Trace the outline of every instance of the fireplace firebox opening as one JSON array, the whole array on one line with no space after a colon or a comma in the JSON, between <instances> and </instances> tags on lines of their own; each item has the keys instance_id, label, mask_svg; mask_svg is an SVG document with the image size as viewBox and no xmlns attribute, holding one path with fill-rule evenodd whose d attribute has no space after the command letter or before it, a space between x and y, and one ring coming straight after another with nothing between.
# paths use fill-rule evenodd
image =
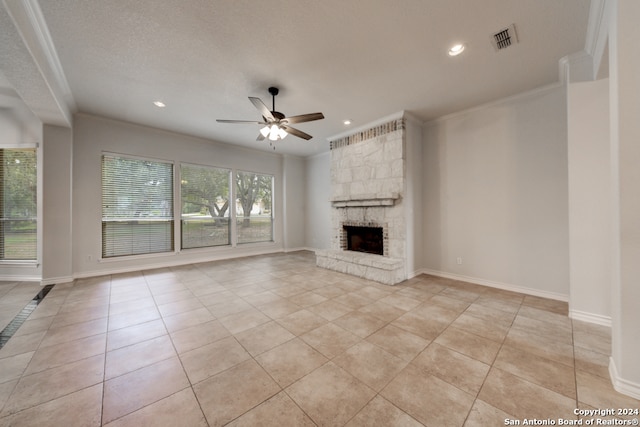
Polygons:
<instances>
[{"instance_id":1,"label":"fireplace firebox opening","mask_svg":"<svg viewBox=\"0 0 640 427\"><path fill-rule=\"evenodd\" d=\"M346 250L355 251L380 255L384 255L384 246L383 227L374 227L352 226L344 225L344 229L346 236Z\"/></svg>"}]
</instances>

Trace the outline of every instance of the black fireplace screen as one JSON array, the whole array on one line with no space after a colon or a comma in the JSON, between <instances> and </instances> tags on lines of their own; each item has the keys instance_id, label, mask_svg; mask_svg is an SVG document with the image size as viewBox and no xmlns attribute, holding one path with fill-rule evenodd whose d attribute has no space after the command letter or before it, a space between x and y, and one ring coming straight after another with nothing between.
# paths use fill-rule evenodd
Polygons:
<instances>
[{"instance_id":1,"label":"black fireplace screen","mask_svg":"<svg viewBox=\"0 0 640 427\"><path fill-rule=\"evenodd\" d=\"M383 227L370 227L348 226L344 226L347 238L347 250L356 251L380 255L384 255Z\"/></svg>"}]
</instances>

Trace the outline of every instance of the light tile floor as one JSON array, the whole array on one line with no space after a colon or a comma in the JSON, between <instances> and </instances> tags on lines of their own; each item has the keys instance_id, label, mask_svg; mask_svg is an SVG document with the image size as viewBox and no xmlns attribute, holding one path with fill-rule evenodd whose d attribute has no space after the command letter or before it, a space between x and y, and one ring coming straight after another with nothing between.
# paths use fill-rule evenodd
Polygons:
<instances>
[{"instance_id":1,"label":"light tile floor","mask_svg":"<svg viewBox=\"0 0 640 427\"><path fill-rule=\"evenodd\" d=\"M392 287L317 268L311 252L297 252L106 276L57 285L0 352L0 426L256 426L374 426L505 426L505 419L577 419L574 408L640 408L639 401L614 392L608 378L609 329L568 319L566 303L423 275ZM0 283L1 322L18 312L39 290L32 284Z\"/></svg>"}]
</instances>

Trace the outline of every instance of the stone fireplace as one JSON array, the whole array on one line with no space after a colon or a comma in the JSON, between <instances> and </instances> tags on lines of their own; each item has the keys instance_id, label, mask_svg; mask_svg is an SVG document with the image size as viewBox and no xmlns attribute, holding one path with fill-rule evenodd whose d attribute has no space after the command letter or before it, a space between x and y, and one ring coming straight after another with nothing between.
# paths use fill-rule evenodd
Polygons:
<instances>
[{"instance_id":1,"label":"stone fireplace","mask_svg":"<svg viewBox=\"0 0 640 427\"><path fill-rule=\"evenodd\" d=\"M406 195L407 185L407 167L405 129L407 119L402 115L365 130L331 141L331 249L316 251L316 260L318 266L393 285L407 279L407 243L408 215Z\"/></svg>"}]
</instances>

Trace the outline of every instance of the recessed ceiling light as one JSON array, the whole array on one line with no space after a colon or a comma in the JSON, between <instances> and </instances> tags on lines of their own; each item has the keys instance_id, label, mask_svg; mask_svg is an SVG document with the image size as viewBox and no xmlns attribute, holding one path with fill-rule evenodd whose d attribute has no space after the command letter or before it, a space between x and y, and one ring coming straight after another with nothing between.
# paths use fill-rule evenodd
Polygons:
<instances>
[{"instance_id":1,"label":"recessed ceiling light","mask_svg":"<svg viewBox=\"0 0 640 427\"><path fill-rule=\"evenodd\" d=\"M351 124L351 120L347 120L349 119L345 120L344 119L343 124L348 126L349 125Z\"/></svg>"},{"instance_id":2,"label":"recessed ceiling light","mask_svg":"<svg viewBox=\"0 0 640 427\"><path fill-rule=\"evenodd\" d=\"M464 51L465 47L463 44L456 44L450 48L448 52L449 55L452 56L456 56L460 54Z\"/></svg>"},{"instance_id":3,"label":"recessed ceiling light","mask_svg":"<svg viewBox=\"0 0 640 427\"><path fill-rule=\"evenodd\" d=\"M153 104L157 107L162 108L166 107L166 104L161 101L154 101Z\"/></svg>"}]
</instances>

